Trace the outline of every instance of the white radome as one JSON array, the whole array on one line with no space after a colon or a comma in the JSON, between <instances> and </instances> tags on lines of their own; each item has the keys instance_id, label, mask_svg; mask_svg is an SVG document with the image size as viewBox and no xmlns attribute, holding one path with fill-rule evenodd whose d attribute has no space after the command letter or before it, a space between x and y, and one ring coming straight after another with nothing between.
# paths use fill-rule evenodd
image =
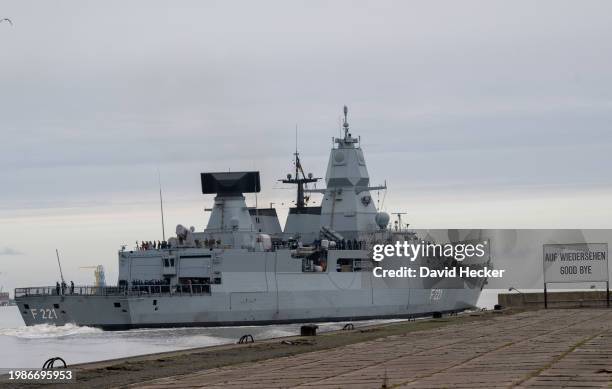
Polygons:
<instances>
[{"instance_id":1,"label":"white radome","mask_svg":"<svg viewBox=\"0 0 612 389\"><path fill-rule=\"evenodd\" d=\"M379 228L385 230L390 220L390 216L388 213L384 212L378 212L375 217L375 221Z\"/></svg>"}]
</instances>

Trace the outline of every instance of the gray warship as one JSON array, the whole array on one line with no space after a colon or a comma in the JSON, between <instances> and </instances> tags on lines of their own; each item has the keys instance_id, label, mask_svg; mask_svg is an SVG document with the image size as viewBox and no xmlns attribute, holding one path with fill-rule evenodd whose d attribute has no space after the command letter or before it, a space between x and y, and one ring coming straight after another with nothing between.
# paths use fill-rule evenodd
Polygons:
<instances>
[{"instance_id":1,"label":"gray warship","mask_svg":"<svg viewBox=\"0 0 612 389\"><path fill-rule=\"evenodd\" d=\"M312 186L320 179L304 173L297 150L294 155L295 170L280 182L297 186L297 199L289 211L283 231L275 208L247 207L244 194L260 192L260 179L258 171L201 173L202 194L215 196L208 223L203 232L177 225L176 236L157 244L142 244L131 250L122 247L118 254L119 275L116 286L52 286L19 288L15 289L15 300L26 325L48 324L63 325L71 323L111 330L149 327L223 326L414 317L439 312L455 312L474 308L485 282L485 278L377 278L373 276L372 248L374 244L399 241L421 241L425 238L397 223L390 223L390 215L378 210L371 192L385 190L387 185L371 186L360 138L352 136L344 106L343 136L333 139L323 190ZM441 268L467 265L450 258L417 258L417 263L433 263ZM320 206L309 206L308 201L313 193L321 193ZM480 262L471 266L485 266L490 258L482 258Z\"/></svg>"}]
</instances>

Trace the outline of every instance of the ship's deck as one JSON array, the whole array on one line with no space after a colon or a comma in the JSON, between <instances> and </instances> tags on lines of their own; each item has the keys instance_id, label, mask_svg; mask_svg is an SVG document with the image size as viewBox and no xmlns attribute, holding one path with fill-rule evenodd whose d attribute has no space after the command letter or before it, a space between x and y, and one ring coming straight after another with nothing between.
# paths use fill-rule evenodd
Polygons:
<instances>
[{"instance_id":1,"label":"ship's deck","mask_svg":"<svg viewBox=\"0 0 612 389\"><path fill-rule=\"evenodd\" d=\"M103 287L89 286L76 286L72 288L69 286L63 290L54 286L47 286L20 288L15 289L15 298L45 296L132 296L155 295L180 295L185 294L189 295L198 294L211 294L211 284L184 284L182 285L137 285L128 287L120 286L107 286Z\"/></svg>"}]
</instances>

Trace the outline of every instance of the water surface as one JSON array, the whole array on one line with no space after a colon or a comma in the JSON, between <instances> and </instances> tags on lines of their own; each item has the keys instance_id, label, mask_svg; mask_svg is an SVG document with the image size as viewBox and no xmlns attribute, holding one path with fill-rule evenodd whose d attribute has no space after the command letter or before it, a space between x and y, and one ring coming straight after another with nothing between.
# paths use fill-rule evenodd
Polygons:
<instances>
[{"instance_id":1,"label":"water surface","mask_svg":"<svg viewBox=\"0 0 612 389\"><path fill-rule=\"evenodd\" d=\"M65 359L68 364L87 362L160 352L222 344L235 343L243 334L251 334L256 340L277 337L297 335L301 324L230 327L200 327L157 329L136 329L124 331L103 331L99 329L83 326L67 325L59 327L47 325L25 326L16 306L0 307L0 368L38 368L50 357L59 356ZM497 302L497 291L485 291L481 296L478 306L490 308ZM319 331L328 331L341 329L345 322L336 323L318 323L320 327ZM352 322L357 326L388 322L394 320L370 320L366 321Z\"/></svg>"}]
</instances>

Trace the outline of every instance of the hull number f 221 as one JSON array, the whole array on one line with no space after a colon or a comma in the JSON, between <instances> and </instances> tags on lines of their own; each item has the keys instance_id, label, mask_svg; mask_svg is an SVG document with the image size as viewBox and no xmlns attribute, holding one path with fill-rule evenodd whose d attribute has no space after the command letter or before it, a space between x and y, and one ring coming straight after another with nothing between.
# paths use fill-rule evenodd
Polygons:
<instances>
[{"instance_id":1,"label":"hull number f 221","mask_svg":"<svg viewBox=\"0 0 612 389\"><path fill-rule=\"evenodd\" d=\"M58 318L56 311L53 308L49 309L42 308L38 309L34 308L30 310L32 315L35 320L38 317L43 320L47 320L56 319Z\"/></svg>"}]
</instances>

